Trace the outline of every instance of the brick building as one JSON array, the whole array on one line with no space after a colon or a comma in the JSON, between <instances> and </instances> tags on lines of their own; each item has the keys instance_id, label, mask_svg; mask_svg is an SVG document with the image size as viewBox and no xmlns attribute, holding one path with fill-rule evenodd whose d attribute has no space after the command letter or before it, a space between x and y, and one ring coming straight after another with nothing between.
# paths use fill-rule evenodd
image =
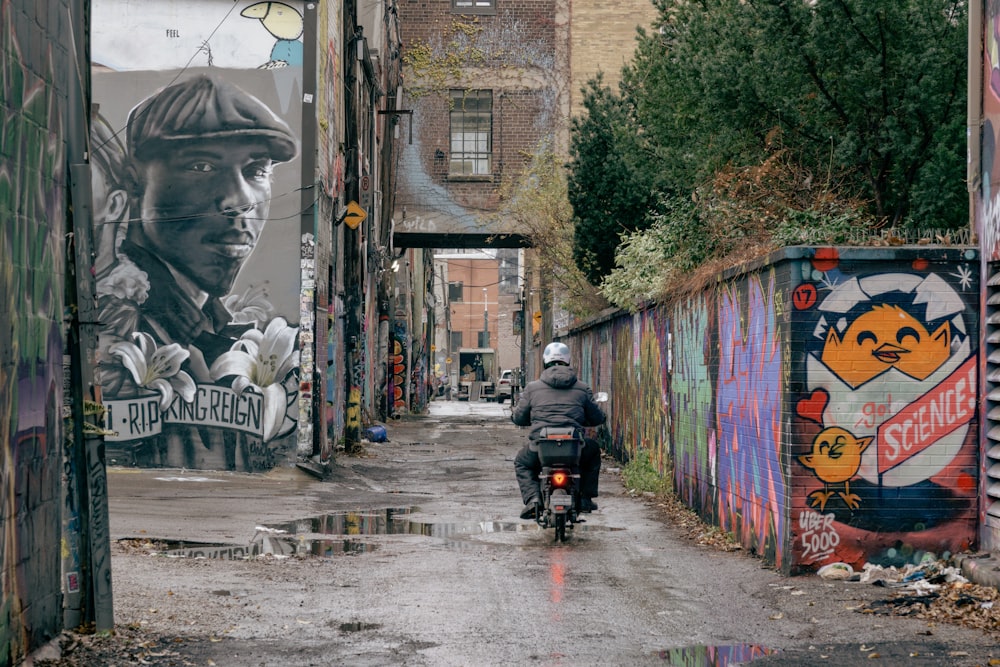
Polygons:
<instances>
[{"instance_id":1,"label":"brick building","mask_svg":"<svg viewBox=\"0 0 1000 667\"><path fill-rule=\"evenodd\" d=\"M442 0L403 2L399 7L406 74L405 107L411 113L411 135L402 152L394 214L394 236L397 247L407 246L407 239L419 235L440 235L438 248L468 247L468 236L518 231L505 220L490 217L497 210L499 190L519 175L541 147L568 155L569 120L580 104L580 88L599 71L605 71L605 82L615 86L622 64L631 58L637 25L650 25L657 12L648 0L629 0L609 8L600 3L574 3L569 0L526 0L515 4L500 0ZM530 378L530 356L515 337L514 312L524 309L531 315L547 307L531 297L542 292L527 284L524 263L530 264L530 251L500 250L505 278L497 274L492 282L507 286L511 313L496 333L502 368L526 366ZM424 340L425 349L441 346ZM533 342L549 339L544 331Z\"/></svg>"}]
</instances>

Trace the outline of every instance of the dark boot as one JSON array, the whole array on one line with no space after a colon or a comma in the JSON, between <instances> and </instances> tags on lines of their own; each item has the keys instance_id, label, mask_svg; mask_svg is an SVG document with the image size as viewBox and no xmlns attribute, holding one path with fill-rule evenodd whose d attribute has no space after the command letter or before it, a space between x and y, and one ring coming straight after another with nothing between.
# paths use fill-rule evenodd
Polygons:
<instances>
[{"instance_id":1,"label":"dark boot","mask_svg":"<svg viewBox=\"0 0 1000 667\"><path fill-rule=\"evenodd\" d=\"M534 504L540 496L539 472L541 467L538 459L537 452L531 451L529 447L525 445L515 457L514 464L516 477L522 499L526 507L521 518L531 518L522 516L531 508L530 515L534 516Z\"/></svg>"},{"instance_id":2,"label":"dark boot","mask_svg":"<svg viewBox=\"0 0 1000 667\"><path fill-rule=\"evenodd\" d=\"M589 513L598 509L597 504L590 498L582 498L580 505L580 511L584 513Z\"/></svg>"}]
</instances>

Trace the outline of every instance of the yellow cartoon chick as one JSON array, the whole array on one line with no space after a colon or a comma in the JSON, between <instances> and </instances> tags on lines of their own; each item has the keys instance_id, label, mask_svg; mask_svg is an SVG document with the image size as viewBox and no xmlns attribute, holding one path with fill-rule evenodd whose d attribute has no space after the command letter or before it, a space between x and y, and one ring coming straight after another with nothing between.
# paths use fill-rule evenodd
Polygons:
<instances>
[{"instance_id":1,"label":"yellow cartoon chick","mask_svg":"<svg viewBox=\"0 0 1000 667\"><path fill-rule=\"evenodd\" d=\"M839 427L830 427L820 432L812 443L812 451L808 454L797 457L801 464L812 471L824 484L824 489L812 492L808 497L812 507L818 506L821 512L834 492L829 490L829 485L843 483L844 490L837 493L852 510L860 506L860 497L850 492L849 481L857 472L860 466L862 454L872 442L872 437L856 438L851 432Z\"/></svg>"}]
</instances>

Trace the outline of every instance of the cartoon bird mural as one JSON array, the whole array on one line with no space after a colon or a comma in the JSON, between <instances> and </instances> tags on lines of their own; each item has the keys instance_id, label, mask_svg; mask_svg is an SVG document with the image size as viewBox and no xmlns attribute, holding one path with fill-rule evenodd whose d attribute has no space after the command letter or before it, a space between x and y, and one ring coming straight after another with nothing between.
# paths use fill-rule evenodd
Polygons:
<instances>
[{"instance_id":1,"label":"cartoon bird mural","mask_svg":"<svg viewBox=\"0 0 1000 667\"><path fill-rule=\"evenodd\" d=\"M874 304L869 311L856 319L840 337L834 327L830 327L821 360L852 388L856 388L894 367L908 376L923 381L947 360L951 353L951 327L946 321L931 333L912 315L898 306L887 304Z\"/></svg>"},{"instance_id":2,"label":"cartoon bird mural","mask_svg":"<svg viewBox=\"0 0 1000 667\"><path fill-rule=\"evenodd\" d=\"M860 497L850 492L850 479L856 475L860 466L862 454L873 441L873 437L857 438L847 430L839 427L830 427L821 431L813 441L811 453L797 457L801 464L812 471L824 484L824 489L815 491L809 494L810 505L824 511L826 504L835 492L829 489L830 484L844 484L844 490L837 493L852 510L860 506Z\"/></svg>"},{"instance_id":3,"label":"cartoon bird mural","mask_svg":"<svg viewBox=\"0 0 1000 667\"><path fill-rule=\"evenodd\" d=\"M259 2L246 7L241 13L242 17L258 19L266 30L277 40L271 52L269 62L262 65L259 69L274 69L287 66L301 66L303 62L303 43L297 40L303 35L304 26L303 17L295 8L280 2Z\"/></svg>"}]
</instances>

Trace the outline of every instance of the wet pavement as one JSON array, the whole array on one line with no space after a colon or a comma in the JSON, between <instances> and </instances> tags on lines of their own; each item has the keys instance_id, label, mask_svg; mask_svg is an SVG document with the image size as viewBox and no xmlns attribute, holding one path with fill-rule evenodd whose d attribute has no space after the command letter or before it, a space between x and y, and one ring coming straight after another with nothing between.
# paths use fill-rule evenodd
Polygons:
<instances>
[{"instance_id":1,"label":"wet pavement","mask_svg":"<svg viewBox=\"0 0 1000 667\"><path fill-rule=\"evenodd\" d=\"M813 577L784 578L744 553L723 553L690 542L647 502L623 490L613 461L604 461L599 507L565 544L552 543L552 533L516 516L520 508L512 460L526 433L509 423L509 405L434 401L429 414L386 423L388 442L368 444L362 457L338 456L331 478L324 481L293 467L261 475L175 470L109 469L116 623L146 637L145 664L240 665L681 665L712 667L750 663L764 665L986 665L1000 657L997 638L963 628L861 613L866 604L887 596L885 589ZM169 647L169 663L151 647Z\"/></svg>"}]
</instances>

